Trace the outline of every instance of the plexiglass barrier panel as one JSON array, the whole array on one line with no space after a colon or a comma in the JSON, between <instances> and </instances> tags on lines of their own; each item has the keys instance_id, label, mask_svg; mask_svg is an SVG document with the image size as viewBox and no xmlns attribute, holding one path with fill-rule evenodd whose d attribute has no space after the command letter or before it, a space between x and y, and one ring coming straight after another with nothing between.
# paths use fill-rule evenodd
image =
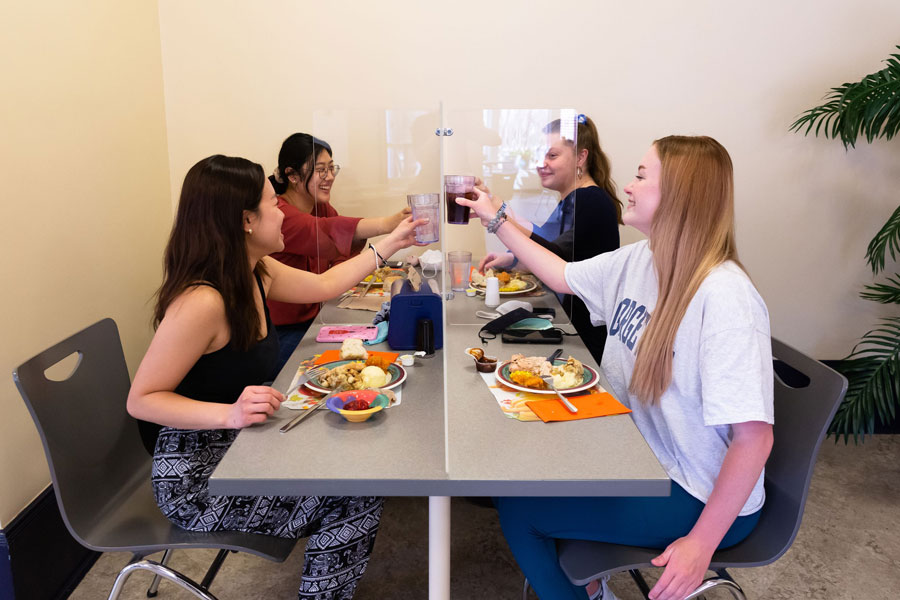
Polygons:
<instances>
[{"instance_id":1,"label":"plexiglass barrier panel","mask_svg":"<svg viewBox=\"0 0 900 600\"><path fill-rule=\"evenodd\" d=\"M479 183L493 198L495 209L505 202L518 228L533 239L542 238L555 253L568 262L574 259L574 191L579 185L577 151L578 117L572 109L485 109L463 110L444 107L443 165L445 176L475 176ZM462 211L454 215L454 194L445 186L448 215L443 244L449 263L453 252L471 253L472 280L464 286L454 280L452 268L447 274L447 281L460 293L459 289L475 288L477 301L448 302L448 324L482 324L486 321L477 314L495 312L497 296L488 297L484 275L496 275L500 279L498 294L500 303L512 300L529 302L534 308L556 308L555 324L569 324L568 312L560 309L562 296L558 297L529 272L528 267L509 252L498 236L488 233L479 219Z\"/></svg>"},{"instance_id":2,"label":"plexiglass barrier panel","mask_svg":"<svg viewBox=\"0 0 900 600\"><path fill-rule=\"evenodd\" d=\"M410 255L417 256L429 249L439 255L439 241L422 247L415 246L384 257L392 264L376 272L374 254L367 247L395 228L410 210L409 196L435 194L440 192L440 141L435 132L441 122L439 108L416 109L321 110L314 112L312 133L317 154L313 168L313 175L306 187L308 195L315 198L313 209L318 217L315 232L316 268L323 270L359 252L367 252L373 256L373 272L342 300L340 306L349 310L322 310L321 317L325 323L371 323L382 303L389 300L391 278L404 275L398 270ZM439 214L432 220L431 227L436 230L441 220ZM427 211L427 205L419 203L417 210ZM423 230L421 240L429 239Z\"/></svg>"}]
</instances>

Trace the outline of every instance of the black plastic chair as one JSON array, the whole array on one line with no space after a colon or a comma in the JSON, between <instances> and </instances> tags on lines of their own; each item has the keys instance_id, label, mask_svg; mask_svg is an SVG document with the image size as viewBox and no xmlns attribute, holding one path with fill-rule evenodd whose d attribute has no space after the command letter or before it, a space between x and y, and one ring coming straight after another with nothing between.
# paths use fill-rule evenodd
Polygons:
<instances>
[{"instance_id":1,"label":"black plastic chair","mask_svg":"<svg viewBox=\"0 0 900 600\"><path fill-rule=\"evenodd\" d=\"M137 570L147 570L182 587L201 599L216 600L207 588L228 551L243 551L277 562L283 562L295 546L297 540L237 532L198 533L180 529L165 518L155 502L150 483L151 460L141 441L136 421L127 414L126 403L130 380L116 325L112 319L103 319L23 363L13 373L13 378L32 416L43 443L60 512L71 535L85 547L100 552L131 551L134 558L119 572L109 596L110 600L117 598L129 576ZM164 564L171 549L210 548L221 549L203 583L199 584ZM73 354L77 354L77 364L66 380L49 380L44 371ZM146 559L146 555L166 550L162 563ZM152 586L149 595L156 594Z\"/></svg>"},{"instance_id":2,"label":"black plastic chair","mask_svg":"<svg viewBox=\"0 0 900 600\"><path fill-rule=\"evenodd\" d=\"M774 445L766 466L765 488L766 500L757 526L747 538L735 546L715 552L709 568L718 575L705 581L686 598L695 598L716 587L728 589L734 598L743 600L745 596L739 585L731 578L726 569L765 566L780 558L792 544L799 530L815 462L822 441L847 388L846 378L830 368L773 338L773 356L776 362L774 401L775 414ZM650 590L638 569L652 567L650 560L659 554L659 550L582 540L559 540L557 545L560 566L574 585L585 585L595 579L628 569L646 599ZM791 387L779 373L786 364L788 372L801 374L795 378L809 382L803 387Z\"/></svg>"}]
</instances>

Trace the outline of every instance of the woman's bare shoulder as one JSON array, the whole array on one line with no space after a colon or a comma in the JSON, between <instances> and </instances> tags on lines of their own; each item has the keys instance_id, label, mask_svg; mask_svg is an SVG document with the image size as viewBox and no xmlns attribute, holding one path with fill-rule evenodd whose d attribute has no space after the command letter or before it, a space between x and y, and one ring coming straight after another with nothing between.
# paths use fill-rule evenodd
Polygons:
<instances>
[{"instance_id":1,"label":"woman's bare shoulder","mask_svg":"<svg viewBox=\"0 0 900 600\"><path fill-rule=\"evenodd\" d=\"M208 323L209 321L220 320L224 322L225 316L225 304L222 295L213 286L203 283L196 283L189 286L174 299L166 310L166 317L171 315L177 319L187 318Z\"/></svg>"}]
</instances>

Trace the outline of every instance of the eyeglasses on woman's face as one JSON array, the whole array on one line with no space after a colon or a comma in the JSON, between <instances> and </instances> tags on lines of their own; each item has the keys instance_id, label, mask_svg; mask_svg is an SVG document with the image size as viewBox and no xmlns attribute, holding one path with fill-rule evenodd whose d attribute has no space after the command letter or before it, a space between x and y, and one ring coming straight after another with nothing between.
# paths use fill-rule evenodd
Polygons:
<instances>
[{"instance_id":1,"label":"eyeglasses on woman's face","mask_svg":"<svg viewBox=\"0 0 900 600\"><path fill-rule=\"evenodd\" d=\"M315 166L314 172L321 178L325 178L330 171L333 177L336 177L340 171L341 167L337 164L333 164L329 166Z\"/></svg>"}]
</instances>

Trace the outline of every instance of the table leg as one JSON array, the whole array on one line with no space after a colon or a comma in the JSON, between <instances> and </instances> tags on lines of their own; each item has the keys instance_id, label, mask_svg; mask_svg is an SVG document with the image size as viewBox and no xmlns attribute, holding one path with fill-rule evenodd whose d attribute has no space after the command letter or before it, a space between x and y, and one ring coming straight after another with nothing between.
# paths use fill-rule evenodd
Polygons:
<instances>
[{"instance_id":1,"label":"table leg","mask_svg":"<svg viewBox=\"0 0 900 600\"><path fill-rule=\"evenodd\" d=\"M429 497L429 568L428 572L429 588L428 600L449 600L450 596L450 497Z\"/></svg>"}]
</instances>

